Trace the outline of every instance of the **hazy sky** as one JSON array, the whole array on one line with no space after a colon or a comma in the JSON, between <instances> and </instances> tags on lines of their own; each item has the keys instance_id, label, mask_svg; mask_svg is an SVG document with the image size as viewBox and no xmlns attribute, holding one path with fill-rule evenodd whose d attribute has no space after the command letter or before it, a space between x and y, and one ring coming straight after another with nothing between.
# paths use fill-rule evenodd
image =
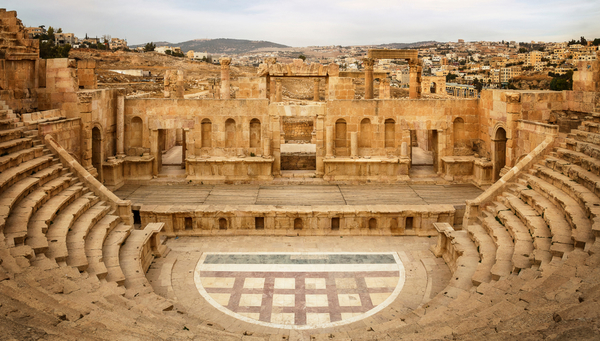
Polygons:
<instances>
[{"instance_id":1,"label":"hazy sky","mask_svg":"<svg viewBox=\"0 0 600 341\"><path fill-rule=\"evenodd\" d=\"M212 38L232 38L269 41L294 46L323 45L359 45L430 40L443 41L455 41L460 38L469 41L479 40L498 41L502 40L531 41L564 41L584 36L588 39L600 38L600 0L409 0L279 0L216 0L208 1L174 0L21 0L2 4L9 10L15 10L25 26L47 26L59 27L82 38L87 34L92 37L105 35L126 39L130 45L156 41L182 42L193 39Z\"/></svg>"}]
</instances>

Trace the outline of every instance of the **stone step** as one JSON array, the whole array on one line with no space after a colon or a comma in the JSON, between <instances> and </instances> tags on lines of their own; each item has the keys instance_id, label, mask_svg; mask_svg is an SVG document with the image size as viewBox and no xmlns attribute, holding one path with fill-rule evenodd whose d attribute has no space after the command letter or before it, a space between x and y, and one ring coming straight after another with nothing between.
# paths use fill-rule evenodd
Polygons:
<instances>
[{"instance_id":1,"label":"stone step","mask_svg":"<svg viewBox=\"0 0 600 341\"><path fill-rule=\"evenodd\" d=\"M77 267L79 271L85 271L88 266L88 262L86 254L86 238L93 227L110 212L111 208L101 201L96 204L80 216L68 232L66 240L68 252L67 265Z\"/></svg>"},{"instance_id":2,"label":"stone step","mask_svg":"<svg viewBox=\"0 0 600 341\"><path fill-rule=\"evenodd\" d=\"M514 250L514 245L511 237L506 228L500 224L500 220L495 215L488 211L483 211L481 220L482 226L492 238L496 246L496 261L491 270L492 280L498 280L505 278L511 274L513 267L512 261Z\"/></svg>"},{"instance_id":3,"label":"stone step","mask_svg":"<svg viewBox=\"0 0 600 341\"><path fill-rule=\"evenodd\" d=\"M557 149L558 157L563 159L567 161L580 166L584 169L593 173L600 176L600 160L590 156L584 153L566 149L559 148Z\"/></svg>"},{"instance_id":4,"label":"stone step","mask_svg":"<svg viewBox=\"0 0 600 341\"><path fill-rule=\"evenodd\" d=\"M591 192L584 186L572 180L568 177L544 166L536 165L536 176L546 181L558 189L553 191L553 201L556 203L561 203L560 205L567 214L572 227L572 234L576 247L585 248L587 243L593 243L594 239L592 228L592 224L589 219L591 215L600 219L600 198Z\"/></svg>"},{"instance_id":5,"label":"stone step","mask_svg":"<svg viewBox=\"0 0 600 341\"><path fill-rule=\"evenodd\" d=\"M121 221L120 217L113 215L107 215L96 224L95 224L85 240L85 252L89 266L87 270L89 274L95 274L100 279L106 278L108 272L103 255L103 245L108 235Z\"/></svg>"},{"instance_id":6,"label":"stone step","mask_svg":"<svg viewBox=\"0 0 600 341\"><path fill-rule=\"evenodd\" d=\"M0 156L4 156L21 150L30 148L34 145L31 138L19 138L4 142L0 142Z\"/></svg>"},{"instance_id":7,"label":"stone step","mask_svg":"<svg viewBox=\"0 0 600 341\"><path fill-rule=\"evenodd\" d=\"M120 265L119 255L120 249L122 245L130 234L134 227L120 223L109 233L102 247L103 260L107 270L106 280L110 282L115 282L123 286L125 282L125 275L124 275Z\"/></svg>"},{"instance_id":8,"label":"stone step","mask_svg":"<svg viewBox=\"0 0 600 341\"><path fill-rule=\"evenodd\" d=\"M142 230L132 230L131 233L119 251L119 260L121 268L125 277L125 286L128 292L127 297L132 297L152 293L152 287L146 278L140 258L144 241L148 238L150 234L154 233L154 229L158 224L149 224Z\"/></svg>"},{"instance_id":9,"label":"stone step","mask_svg":"<svg viewBox=\"0 0 600 341\"><path fill-rule=\"evenodd\" d=\"M89 193L77 199L59 213L49 226L46 235L48 242L48 249L46 252L46 256L51 259L54 259L58 263L65 262L68 257L68 249L66 241L67 235L76 220L93 205L98 202L98 198Z\"/></svg>"},{"instance_id":10,"label":"stone step","mask_svg":"<svg viewBox=\"0 0 600 341\"><path fill-rule=\"evenodd\" d=\"M514 245L514 251L512 259L513 266L512 273L518 273L523 269L532 267L533 261L533 240L528 229L514 212L509 209L499 212L497 216L506 228L512 238ZM513 196L509 193L505 193L506 196Z\"/></svg>"},{"instance_id":11,"label":"stone step","mask_svg":"<svg viewBox=\"0 0 600 341\"><path fill-rule=\"evenodd\" d=\"M37 146L29 148L18 150L0 157L0 172L3 172L11 168L16 167L22 163L36 158L44 155L44 148L41 146Z\"/></svg>"},{"instance_id":12,"label":"stone step","mask_svg":"<svg viewBox=\"0 0 600 341\"><path fill-rule=\"evenodd\" d=\"M52 156L41 156L36 158L22 163L15 167L13 167L0 173L0 194L17 182L56 163L56 162Z\"/></svg>"},{"instance_id":13,"label":"stone step","mask_svg":"<svg viewBox=\"0 0 600 341\"><path fill-rule=\"evenodd\" d=\"M64 176L61 176L48 182L43 186L38 188L32 192L17 205L6 221L4 232L8 245L18 245L24 243L27 235L27 229L28 223L32 215L48 200L70 186L73 180L69 177Z\"/></svg>"},{"instance_id":14,"label":"stone step","mask_svg":"<svg viewBox=\"0 0 600 341\"><path fill-rule=\"evenodd\" d=\"M523 191L520 197L539 213L541 213L544 220L549 227L552 235L552 241L551 252L554 256L562 258L565 252L569 252L573 250L574 244L572 233L573 225L571 216L582 216L583 212L573 200L551 184L539 178L530 175L526 175L527 180L533 190L529 191Z\"/></svg>"},{"instance_id":15,"label":"stone step","mask_svg":"<svg viewBox=\"0 0 600 341\"><path fill-rule=\"evenodd\" d=\"M493 240L483 227L477 224L474 224L467 227L468 234L477 247L481 260L475 273L472 278L472 282L474 286L478 286L482 283L489 283L492 279L491 270L496 260L496 246Z\"/></svg>"},{"instance_id":16,"label":"stone step","mask_svg":"<svg viewBox=\"0 0 600 341\"><path fill-rule=\"evenodd\" d=\"M27 226L27 234L26 245L30 245L35 251L37 253L43 253L47 251L48 245L46 234L48 227L53 221L58 213L78 198L84 193L83 187L79 184L74 184L50 199L32 215Z\"/></svg>"},{"instance_id":17,"label":"stone step","mask_svg":"<svg viewBox=\"0 0 600 341\"><path fill-rule=\"evenodd\" d=\"M62 169L61 165L57 164L46 168L31 176L23 179L17 182L5 191L0 194L0 232L4 229L6 221L8 218L12 210L17 204L19 202L31 192L35 190L36 188L57 177L59 173Z\"/></svg>"},{"instance_id":18,"label":"stone step","mask_svg":"<svg viewBox=\"0 0 600 341\"><path fill-rule=\"evenodd\" d=\"M600 134L596 133L590 132L575 129L573 130L572 130L568 137L571 138L575 139L577 141L595 144L596 145L600 145Z\"/></svg>"},{"instance_id":19,"label":"stone step","mask_svg":"<svg viewBox=\"0 0 600 341\"><path fill-rule=\"evenodd\" d=\"M585 187L597 197L600 193L600 177L597 175L577 165L565 160L553 158L547 158L545 161L545 166L562 174L567 176L571 179L574 180ZM596 199L600 202L600 198Z\"/></svg>"},{"instance_id":20,"label":"stone step","mask_svg":"<svg viewBox=\"0 0 600 341\"><path fill-rule=\"evenodd\" d=\"M532 239L533 251L533 263L538 266L544 263L550 262L552 259L552 255L550 249L552 243L551 232L541 214L521 199L521 193L529 191L534 191L520 185L517 195L507 195L505 203L527 228L529 234Z\"/></svg>"},{"instance_id":21,"label":"stone step","mask_svg":"<svg viewBox=\"0 0 600 341\"><path fill-rule=\"evenodd\" d=\"M23 137L23 128L13 128L15 129L10 129L0 130L0 142L4 142L9 141L14 139L18 139Z\"/></svg>"}]
</instances>

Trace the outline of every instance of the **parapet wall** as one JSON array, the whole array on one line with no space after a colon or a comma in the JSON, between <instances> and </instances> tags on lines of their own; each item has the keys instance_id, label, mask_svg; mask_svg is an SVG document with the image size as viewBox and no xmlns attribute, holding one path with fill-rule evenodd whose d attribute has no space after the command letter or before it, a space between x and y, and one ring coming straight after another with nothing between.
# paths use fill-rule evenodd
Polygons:
<instances>
[{"instance_id":1,"label":"parapet wall","mask_svg":"<svg viewBox=\"0 0 600 341\"><path fill-rule=\"evenodd\" d=\"M203 205L190 206L180 205L175 206L165 205L144 205L139 211L142 225L157 222L166 223L162 233L168 236L247 235L331 235L335 236L354 235L404 235L433 236L437 233L432 223L441 222L453 224L455 210L452 205L422 205L408 206L404 205L368 206L281 206L259 205L235 206Z\"/></svg>"}]
</instances>

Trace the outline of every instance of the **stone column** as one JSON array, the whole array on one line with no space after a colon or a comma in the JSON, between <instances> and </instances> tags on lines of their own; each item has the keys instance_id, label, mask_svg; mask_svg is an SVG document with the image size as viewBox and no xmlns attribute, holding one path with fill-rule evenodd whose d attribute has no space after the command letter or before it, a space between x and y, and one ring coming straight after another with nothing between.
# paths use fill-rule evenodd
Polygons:
<instances>
[{"instance_id":1,"label":"stone column","mask_svg":"<svg viewBox=\"0 0 600 341\"><path fill-rule=\"evenodd\" d=\"M271 151L271 146L270 139L267 137L266 136L263 140L263 155L266 159L266 157L270 157Z\"/></svg>"},{"instance_id":2,"label":"stone column","mask_svg":"<svg viewBox=\"0 0 600 341\"><path fill-rule=\"evenodd\" d=\"M406 142L402 142L401 149L401 157L407 157L409 156L408 149L408 143Z\"/></svg>"},{"instance_id":3,"label":"stone column","mask_svg":"<svg viewBox=\"0 0 600 341\"><path fill-rule=\"evenodd\" d=\"M276 97L275 101L278 102L282 102L282 86L281 79L277 78L279 79L276 79Z\"/></svg>"},{"instance_id":4,"label":"stone column","mask_svg":"<svg viewBox=\"0 0 600 341\"><path fill-rule=\"evenodd\" d=\"M166 70L164 76L164 98L169 98L171 97L170 88L170 84L171 70Z\"/></svg>"},{"instance_id":5,"label":"stone column","mask_svg":"<svg viewBox=\"0 0 600 341\"><path fill-rule=\"evenodd\" d=\"M194 133L192 130L191 132L189 128L184 128L184 143L186 147L186 158L194 158L195 156L195 148Z\"/></svg>"},{"instance_id":6,"label":"stone column","mask_svg":"<svg viewBox=\"0 0 600 341\"><path fill-rule=\"evenodd\" d=\"M125 96L124 91L120 90L118 91L117 100L116 125L116 133L117 147L116 145L117 153L117 157L121 158L125 156L124 149L124 104Z\"/></svg>"},{"instance_id":7,"label":"stone column","mask_svg":"<svg viewBox=\"0 0 600 341\"><path fill-rule=\"evenodd\" d=\"M421 79L422 67L417 64L410 64L409 67L410 67L409 90L409 99L416 99L421 98Z\"/></svg>"},{"instance_id":8,"label":"stone column","mask_svg":"<svg viewBox=\"0 0 600 341\"><path fill-rule=\"evenodd\" d=\"M269 98L271 102L275 102L276 100L276 78L270 77L269 82L270 82L269 87Z\"/></svg>"},{"instance_id":9,"label":"stone column","mask_svg":"<svg viewBox=\"0 0 600 341\"><path fill-rule=\"evenodd\" d=\"M320 101L320 89L319 91L320 83L320 79L316 78L315 80L314 78L314 96L313 100L316 101Z\"/></svg>"},{"instance_id":10,"label":"stone column","mask_svg":"<svg viewBox=\"0 0 600 341\"><path fill-rule=\"evenodd\" d=\"M181 152L182 159L182 163L181 165L182 169L185 169L186 165L186 158L187 150L186 152L187 147L186 142L186 137L187 131L183 129L181 129L181 138L182 154Z\"/></svg>"},{"instance_id":11,"label":"stone column","mask_svg":"<svg viewBox=\"0 0 600 341\"><path fill-rule=\"evenodd\" d=\"M350 133L351 147L351 156L352 158L356 158L358 155L358 132L352 132Z\"/></svg>"},{"instance_id":12,"label":"stone column","mask_svg":"<svg viewBox=\"0 0 600 341\"><path fill-rule=\"evenodd\" d=\"M370 58L364 58L363 60L363 64L365 72L365 94L364 98L367 99L373 99L373 71L374 59Z\"/></svg>"},{"instance_id":13,"label":"stone column","mask_svg":"<svg viewBox=\"0 0 600 341\"><path fill-rule=\"evenodd\" d=\"M159 149L159 140L158 142L159 135L159 131L154 129L150 131L150 148L151 156L153 156L154 157L152 174L154 177L158 176L159 168L159 153L161 152Z\"/></svg>"},{"instance_id":14,"label":"stone column","mask_svg":"<svg viewBox=\"0 0 600 341\"><path fill-rule=\"evenodd\" d=\"M326 129L326 158L330 158L333 157L334 137L334 127L332 126L327 126Z\"/></svg>"},{"instance_id":15,"label":"stone column","mask_svg":"<svg viewBox=\"0 0 600 341\"><path fill-rule=\"evenodd\" d=\"M221 95L221 99L230 99L230 68L231 58L225 57L220 59L221 69L221 90L220 88Z\"/></svg>"},{"instance_id":16,"label":"stone column","mask_svg":"<svg viewBox=\"0 0 600 341\"><path fill-rule=\"evenodd\" d=\"M389 79L385 78L380 80L379 93L379 99L389 99L391 98L390 81Z\"/></svg>"},{"instance_id":17,"label":"stone column","mask_svg":"<svg viewBox=\"0 0 600 341\"><path fill-rule=\"evenodd\" d=\"M175 97L181 99L185 98L184 97L184 71L182 70L177 70L177 76L176 89L176 93Z\"/></svg>"}]
</instances>

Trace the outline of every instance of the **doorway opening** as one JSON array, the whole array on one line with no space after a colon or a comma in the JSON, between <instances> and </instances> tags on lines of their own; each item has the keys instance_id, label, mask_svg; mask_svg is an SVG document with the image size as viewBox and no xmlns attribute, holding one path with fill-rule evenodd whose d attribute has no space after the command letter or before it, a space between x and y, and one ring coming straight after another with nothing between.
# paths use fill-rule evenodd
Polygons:
<instances>
[{"instance_id":1,"label":"doorway opening","mask_svg":"<svg viewBox=\"0 0 600 341\"><path fill-rule=\"evenodd\" d=\"M410 154L411 160L410 177L432 177L437 176L438 168L438 134L437 130L411 130L411 149Z\"/></svg>"},{"instance_id":2,"label":"doorway opening","mask_svg":"<svg viewBox=\"0 0 600 341\"><path fill-rule=\"evenodd\" d=\"M494 173L493 182L499 180L501 171L506 165L506 144L507 138L505 129L501 128L498 128L492 141L493 145L492 151L493 153L492 157L493 161L493 175Z\"/></svg>"},{"instance_id":3,"label":"doorway opening","mask_svg":"<svg viewBox=\"0 0 600 341\"><path fill-rule=\"evenodd\" d=\"M102 163L103 159L102 154L102 137L100 129L97 127L92 128L92 165L97 171L97 179L101 182L103 182L102 171Z\"/></svg>"}]
</instances>

